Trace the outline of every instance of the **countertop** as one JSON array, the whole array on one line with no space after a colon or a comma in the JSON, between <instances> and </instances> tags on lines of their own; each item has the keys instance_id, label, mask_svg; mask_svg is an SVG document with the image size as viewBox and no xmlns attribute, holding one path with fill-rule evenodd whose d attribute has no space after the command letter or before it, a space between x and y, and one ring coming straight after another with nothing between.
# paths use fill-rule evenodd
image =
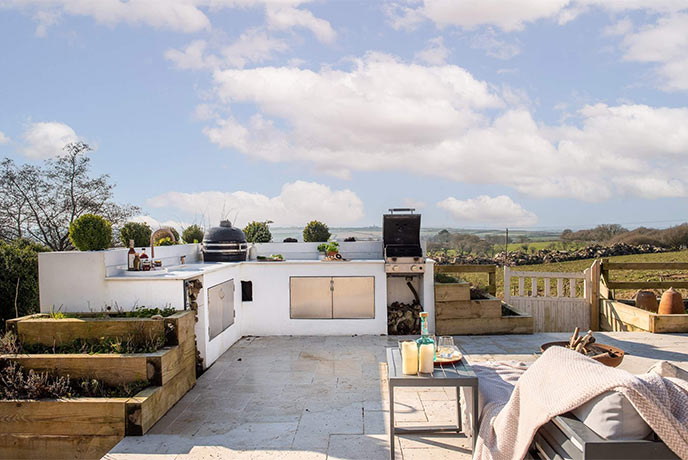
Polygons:
<instances>
[{"instance_id":1,"label":"countertop","mask_svg":"<svg viewBox=\"0 0 688 460\"><path fill-rule=\"evenodd\" d=\"M274 266L316 264L325 266L328 265L339 265L362 264L377 265L384 264L384 259L359 259L340 261L329 261L313 259L305 260L299 260L269 261L260 261L254 260L238 262L218 262L196 263L167 267L167 273L153 274L146 276L128 276L124 270L119 274L105 277L106 281L136 281L159 280L184 280L193 278L225 268L233 267L237 267L242 264L261 265L268 267Z\"/></svg>"}]
</instances>

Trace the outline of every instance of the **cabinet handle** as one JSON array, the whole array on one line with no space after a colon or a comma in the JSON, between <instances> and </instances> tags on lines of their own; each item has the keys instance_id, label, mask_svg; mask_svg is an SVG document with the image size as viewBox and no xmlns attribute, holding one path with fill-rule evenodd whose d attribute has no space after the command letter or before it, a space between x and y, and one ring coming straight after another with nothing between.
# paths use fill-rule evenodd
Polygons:
<instances>
[{"instance_id":1,"label":"cabinet handle","mask_svg":"<svg viewBox=\"0 0 688 460\"><path fill-rule=\"evenodd\" d=\"M330 284L330 289L332 293L334 290L334 281L335 280L331 279Z\"/></svg>"}]
</instances>

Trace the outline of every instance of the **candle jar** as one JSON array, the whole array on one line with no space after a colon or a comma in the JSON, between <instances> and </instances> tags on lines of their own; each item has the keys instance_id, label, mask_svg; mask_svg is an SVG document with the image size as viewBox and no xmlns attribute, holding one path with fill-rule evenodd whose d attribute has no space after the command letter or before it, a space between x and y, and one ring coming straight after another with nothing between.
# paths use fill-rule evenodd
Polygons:
<instances>
[{"instance_id":1,"label":"candle jar","mask_svg":"<svg viewBox=\"0 0 688 460\"><path fill-rule=\"evenodd\" d=\"M417 374L418 372L419 359L418 354L418 347L415 341L404 341L400 343L402 363L402 373L408 375Z\"/></svg>"}]
</instances>

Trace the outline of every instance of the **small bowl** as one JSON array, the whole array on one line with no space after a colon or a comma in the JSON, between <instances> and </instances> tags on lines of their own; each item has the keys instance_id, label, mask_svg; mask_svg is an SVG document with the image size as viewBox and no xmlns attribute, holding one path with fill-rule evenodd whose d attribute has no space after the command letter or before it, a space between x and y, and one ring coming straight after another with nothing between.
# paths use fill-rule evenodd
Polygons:
<instances>
[{"instance_id":1,"label":"small bowl","mask_svg":"<svg viewBox=\"0 0 688 460\"><path fill-rule=\"evenodd\" d=\"M625 354L622 349L610 345L595 343L590 346L601 351L600 353L589 357L597 361L610 367L616 367L620 365L623 360ZM567 347L570 343L567 341L557 341L543 344L541 347L541 351L543 352L550 347L555 346Z\"/></svg>"}]
</instances>

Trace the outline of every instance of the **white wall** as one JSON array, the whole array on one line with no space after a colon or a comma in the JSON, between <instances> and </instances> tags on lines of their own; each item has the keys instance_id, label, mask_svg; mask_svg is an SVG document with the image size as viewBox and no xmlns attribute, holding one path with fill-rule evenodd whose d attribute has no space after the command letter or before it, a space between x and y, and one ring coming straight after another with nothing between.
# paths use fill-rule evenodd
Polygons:
<instances>
[{"instance_id":1,"label":"white wall","mask_svg":"<svg viewBox=\"0 0 688 460\"><path fill-rule=\"evenodd\" d=\"M101 311L107 306L131 310L136 306L164 307L169 305L183 310L183 280L108 279L105 277L117 275L126 267L126 254L129 249L114 249L103 251L75 251L39 253L39 286L40 308L42 312L49 312L51 308L65 312L78 312ZM178 264L180 255L187 255L187 263L196 262L198 258L198 245L178 245L156 248L156 258L169 261L168 264Z\"/></svg>"},{"instance_id":2,"label":"white wall","mask_svg":"<svg viewBox=\"0 0 688 460\"><path fill-rule=\"evenodd\" d=\"M318 254L317 247L322 243L308 243L299 242L295 243L256 243L257 256L269 256L273 254L282 254L286 260L318 260ZM382 259L383 253L383 246L381 241L363 241L359 242L339 242L340 252L344 258L355 260L361 260Z\"/></svg>"},{"instance_id":3,"label":"white wall","mask_svg":"<svg viewBox=\"0 0 688 460\"><path fill-rule=\"evenodd\" d=\"M346 262L321 262L292 264L284 263L241 263L241 280L253 281L253 302L242 303L242 335L339 335L362 334L386 334L387 327L386 280L383 262L379 261L366 263ZM319 319L315 320L290 318L290 276L373 276L375 280L375 319Z\"/></svg>"}]
</instances>

